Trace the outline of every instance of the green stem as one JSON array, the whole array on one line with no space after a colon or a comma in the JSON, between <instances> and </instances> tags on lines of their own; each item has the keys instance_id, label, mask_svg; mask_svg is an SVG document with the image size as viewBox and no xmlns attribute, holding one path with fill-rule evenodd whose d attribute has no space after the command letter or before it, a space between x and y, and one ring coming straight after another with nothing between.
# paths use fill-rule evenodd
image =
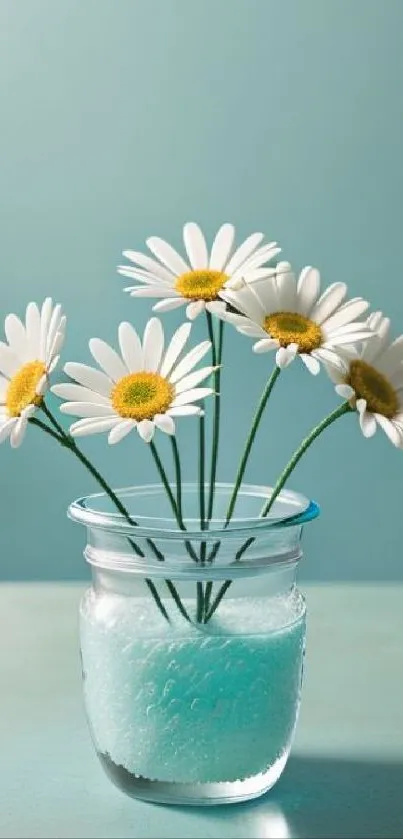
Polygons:
<instances>
[{"instance_id":1,"label":"green stem","mask_svg":"<svg viewBox=\"0 0 403 839\"><path fill-rule=\"evenodd\" d=\"M55 439L63 446L72 451L75 455L88 470L100 485L119 511L132 526L136 524L124 506L110 487L93 465L78 448L73 438L66 434L62 427L53 416L43 401L41 408L47 417L59 433L57 433L40 420L35 417L31 418L30 422L43 430ZM162 602L155 585L149 578L145 578L146 584L159 610L165 619L170 622L169 616ZM128 540L131 546L138 556L144 558L144 553L130 537Z\"/></svg>"},{"instance_id":2,"label":"green stem","mask_svg":"<svg viewBox=\"0 0 403 839\"><path fill-rule=\"evenodd\" d=\"M232 582L231 580L227 580L221 587L214 600L209 611L205 617L205 624L210 620L214 613L217 609Z\"/></svg>"},{"instance_id":3,"label":"green stem","mask_svg":"<svg viewBox=\"0 0 403 839\"><path fill-rule=\"evenodd\" d=\"M165 489L177 523L180 530L185 531L186 529L182 517L179 512L176 501L169 483L169 481L155 445L152 440L149 445L162 482ZM188 539L185 543L186 550L193 561L198 562L198 557Z\"/></svg>"},{"instance_id":4,"label":"green stem","mask_svg":"<svg viewBox=\"0 0 403 839\"><path fill-rule=\"evenodd\" d=\"M208 614L210 607L210 603L212 592L213 587L213 583L212 581L208 581L205 588L205 593L204 616L204 622L206 623L208 619Z\"/></svg>"},{"instance_id":5,"label":"green stem","mask_svg":"<svg viewBox=\"0 0 403 839\"><path fill-rule=\"evenodd\" d=\"M179 512L177 504L171 488L164 468L154 442L152 440L149 444L151 452L158 470L162 482L170 503L173 512L178 525L181 530L184 530L185 528L182 518Z\"/></svg>"},{"instance_id":6,"label":"green stem","mask_svg":"<svg viewBox=\"0 0 403 839\"><path fill-rule=\"evenodd\" d=\"M175 436L170 436L171 441L174 463L175 471L176 493L176 503L179 516L183 522L182 499L182 486L181 467L179 451L176 440Z\"/></svg>"},{"instance_id":7,"label":"green stem","mask_svg":"<svg viewBox=\"0 0 403 839\"><path fill-rule=\"evenodd\" d=\"M204 530L206 526L205 505L205 428L204 405L203 406L203 413L199 419L199 502L200 524L200 529ZM204 589L202 582L197 582L197 621L202 622L205 614ZM204 566L206 559L206 541L200 543L200 563Z\"/></svg>"},{"instance_id":8,"label":"green stem","mask_svg":"<svg viewBox=\"0 0 403 839\"><path fill-rule=\"evenodd\" d=\"M197 612L196 619L198 623L203 622L204 610L204 600L203 583L199 581L197 583Z\"/></svg>"},{"instance_id":9,"label":"green stem","mask_svg":"<svg viewBox=\"0 0 403 839\"><path fill-rule=\"evenodd\" d=\"M212 365L217 368L214 373L214 389L215 393L214 400L213 433L213 437L211 457L210 478L208 502L207 515L208 522L212 519L214 501L219 443L220 421L220 399L221 369L223 345L224 327L224 321L220 320L219 325L218 345L216 346L211 313L206 311L209 335L212 345Z\"/></svg>"},{"instance_id":10,"label":"green stem","mask_svg":"<svg viewBox=\"0 0 403 839\"><path fill-rule=\"evenodd\" d=\"M199 420L199 500L200 522L200 529L204 530L206 525L205 508L205 422L204 411Z\"/></svg>"},{"instance_id":11,"label":"green stem","mask_svg":"<svg viewBox=\"0 0 403 839\"><path fill-rule=\"evenodd\" d=\"M345 414L349 413L352 409L349 403L345 402L326 417L319 423L303 441L281 474L274 488L271 496L263 507L260 515L263 517L267 515L290 475L306 451L318 436L337 419ZM210 620L230 586L232 581L227 580L220 589L210 609L205 618L205 622ZM239 550L235 558L238 562L247 549L254 542L254 538L250 537Z\"/></svg>"},{"instance_id":12,"label":"green stem","mask_svg":"<svg viewBox=\"0 0 403 839\"><path fill-rule=\"evenodd\" d=\"M248 459L251 451L258 427L269 398L276 382L280 374L281 370L276 365L267 383L262 395L254 417L241 459L235 481L234 487L229 504L227 512L225 525L226 527L229 523L233 513L238 493L246 468Z\"/></svg>"},{"instance_id":13,"label":"green stem","mask_svg":"<svg viewBox=\"0 0 403 839\"><path fill-rule=\"evenodd\" d=\"M352 411L349 402L345 402L322 420L302 442L279 477L277 481L270 497L263 507L260 514L263 517L267 516L275 501L285 484L288 478L304 454L318 436L327 428L340 417Z\"/></svg>"}]
</instances>

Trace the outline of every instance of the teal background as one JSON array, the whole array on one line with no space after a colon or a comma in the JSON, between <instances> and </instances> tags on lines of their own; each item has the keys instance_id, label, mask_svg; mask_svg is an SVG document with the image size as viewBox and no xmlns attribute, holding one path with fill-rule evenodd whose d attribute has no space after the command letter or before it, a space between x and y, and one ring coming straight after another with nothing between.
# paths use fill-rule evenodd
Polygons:
<instances>
[{"instance_id":1,"label":"teal background","mask_svg":"<svg viewBox=\"0 0 403 839\"><path fill-rule=\"evenodd\" d=\"M298 268L310 262L320 267L324 283L346 280L352 296L361 294L393 317L394 333L403 332L401 261L403 6L401 0L184 0L32 0L28 3L0 0L1 191L1 311L22 313L28 299L41 300L49 293L62 302L70 322L64 359L89 361L88 338L95 335L114 341L119 320L128 319L143 328L150 305L125 297L116 268L122 248L142 248L146 235L159 234L179 246L182 223L196 219L211 237L222 221L234 221L240 238L259 228L281 243L285 254ZM323 580L401 580L403 458L380 432L375 440L365 441L351 416L320 440L295 474L291 486L316 498L323 506L322 518L306 533L306 557L301 576ZM64 517L70 499L96 488L81 466L32 428L20 451L1 446L1 577L13 579L76 578L87 574L81 555L84 534ZM247 476L254 482L271 482L305 432L337 403L325 374L316 380L296 365L280 379L273 406L262 427ZM249 341L231 332L226 345L225 407L219 476L230 481L255 403L266 377L269 356L253 356ZM148 448L133 436L111 450L105 437L84 441L85 450L115 486L155 479ZM197 424L183 419L179 433L188 477L193 477ZM180 322L180 314L163 315L167 333ZM194 330L201 337L201 321Z\"/></svg>"}]
</instances>

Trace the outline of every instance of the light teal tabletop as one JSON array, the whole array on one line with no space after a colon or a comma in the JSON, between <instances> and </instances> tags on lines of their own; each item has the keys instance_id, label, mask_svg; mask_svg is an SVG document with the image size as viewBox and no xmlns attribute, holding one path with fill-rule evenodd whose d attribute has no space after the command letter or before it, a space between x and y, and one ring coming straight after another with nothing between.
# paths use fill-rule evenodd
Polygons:
<instances>
[{"instance_id":1,"label":"light teal tabletop","mask_svg":"<svg viewBox=\"0 0 403 839\"><path fill-rule=\"evenodd\" d=\"M104 776L93 752L82 707L77 632L77 608L81 590L77 585L45 584L4 584L0 589L1 660L0 665L0 837L78 839L132 837L136 839L214 839L243 837L251 839L354 839L367 836L402 839L403 827L403 586L305 586L309 609L308 645L302 709L292 757L279 784L262 799L248 804L206 809L166 808L131 800L114 788Z\"/></svg>"}]
</instances>

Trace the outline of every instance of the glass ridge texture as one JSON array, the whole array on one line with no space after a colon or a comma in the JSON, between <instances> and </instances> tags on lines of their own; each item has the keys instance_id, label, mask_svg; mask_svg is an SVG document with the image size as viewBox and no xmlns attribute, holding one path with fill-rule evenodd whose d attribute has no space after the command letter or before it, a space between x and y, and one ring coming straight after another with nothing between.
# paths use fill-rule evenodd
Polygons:
<instances>
[{"instance_id":1,"label":"glass ridge texture","mask_svg":"<svg viewBox=\"0 0 403 839\"><path fill-rule=\"evenodd\" d=\"M71 504L69 515L87 526L88 539L84 554L92 566L93 580L82 601L80 611L81 648L85 704L94 744L105 771L116 785L132 796L163 803L207 805L243 801L260 795L272 787L284 769L291 746L299 710L305 638L305 602L295 583L297 565L301 557L302 525L319 514L316 504L289 491L280 495L266 521L258 518L269 488L242 485L231 526L224 527L224 513L232 488L224 484L216 485L216 516L207 532L197 528L197 485L184 484L187 532L180 532L170 516L161 486L154 485L117 491L136 527L114 513L103 495L92 496ZM155 586L168 620L150 596L149 583ZM210 615L209 609L225 583L225 595ZM168 585L174 586L187 617L181 613ZM236 558L245 542L251 543L240 557ZM204 613L199 612L201 591L203 595ZM140 553L132 549L134 539Z\"/></svg>"}]
</instances>

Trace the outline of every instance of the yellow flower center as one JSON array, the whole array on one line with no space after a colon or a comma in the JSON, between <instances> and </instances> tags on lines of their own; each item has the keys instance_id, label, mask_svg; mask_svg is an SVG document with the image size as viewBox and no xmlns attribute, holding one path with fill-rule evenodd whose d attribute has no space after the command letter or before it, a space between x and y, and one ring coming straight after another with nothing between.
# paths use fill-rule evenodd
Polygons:
<instances>
[{"instance_id":1,"label":"yellow flower center","mask_svg":"<svg viewBox=\"0 0 403 839\"><path fill-rule=\"evenodd\" d=\"M350 363L349 373L346 383L350 385L354 390L358 399L361 398L366 400L368 410L373 413L378 413L390 419L393 418L399 409L399 400L395 390L386 377L376 369L362 360L355 360Z\"/></svg>"},{"instance_id":2,"label":"yellow flower center","mask_svg":"<svg viewBox=\"0 0 403 839\"><path fill-rule=\"evenodd\" d=\"M17 371L11 379L7 389L6 397L5 401L7 410L10 417L16 417L20 416L21 412L30 405L40 405L43 397L36 395L36 389L42 377L46 371L44 363L40 361L33 361L25 364Z\"/></svg>"},{"instance_id":3,"label":"yellow flower center","mask_svg":"<svg viewBox=\"0 0 403 839\"><path fill-rule=\"evenodd\" d=\"M286 347L292 343L298 344L299 351L303 353L309 353L313 350L321 346L323 339L322 333L320 327L313 321L301 314L297 313L280 311L267 316L264 321L263 327L273 338L277 339L282 347Z\"/></svg>"},{"instance_id":4,"label":"yellow flower center","mask_svg":"<svg viewBox=\"0 0 403 839\"><path fill-rule=\"evenodd\" d=\"M112 390L111 397L112 406L121 417L139 421L153 418L156 414L165 413L174 398L175 392L174 386L157 373L149 372L139 372L127 375L118 381Z\"/></svg>"},{"instance_id":5,"label":"yellow flower center","mask_svg":"<svg viewBox=\"0 0 403 839\"><path fill-rule=\"evenodd\" d=\"M226 274L219 271L206 269L196 270L187 272L177 277L175 284L175 289L184 297L189 299L210 301L214 300L228 279Z\"/></svg>"}]
</instances>

